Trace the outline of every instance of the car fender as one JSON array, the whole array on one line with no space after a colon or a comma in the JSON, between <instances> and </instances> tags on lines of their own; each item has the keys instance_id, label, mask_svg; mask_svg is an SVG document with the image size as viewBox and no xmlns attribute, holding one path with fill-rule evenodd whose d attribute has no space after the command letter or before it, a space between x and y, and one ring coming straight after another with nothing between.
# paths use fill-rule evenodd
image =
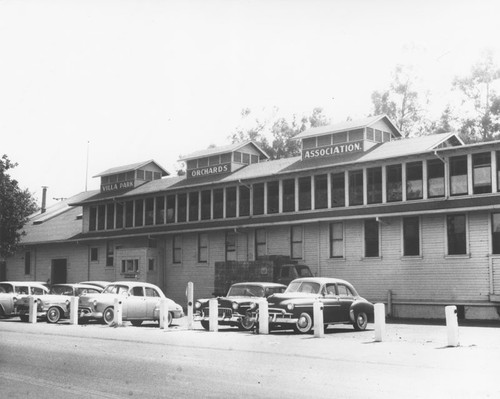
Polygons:
<instances>
[{"instance_id":1,"label":"car fender","mask_svg":"<svg viewBox=\"0 0 500 399\"><path fill-rule=\"evenodd\" d=\"M353 302L353 303L350 308L350 314L351 322L354 322L355 318L355 315L360 312L365 312L370 320L373 316L374 312L374 305L371 303L365 300L360 300Z\"/></svg>"}]
</instances>

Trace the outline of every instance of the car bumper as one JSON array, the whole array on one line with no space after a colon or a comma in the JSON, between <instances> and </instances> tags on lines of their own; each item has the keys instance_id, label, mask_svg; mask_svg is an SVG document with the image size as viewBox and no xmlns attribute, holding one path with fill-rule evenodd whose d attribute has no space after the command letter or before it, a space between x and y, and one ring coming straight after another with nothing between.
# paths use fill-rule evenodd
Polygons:
<instances>
[{"instance_id":1,"label":"car bumper","mask_svg":"<svg viewBox=\"0 0 500 399\"><path fill-rule=\"evenodd\" d=\"M103 317L103 312L98 312L89 308L79 308L78 311L79 316L77 316L81 319L102 319Z\"/></svg>"},{"instance_id":2,"label":"car bumper","mask_svg":"<svg viewBox=\"0 0 500 399\"><path fill-rule=\"evenodd\" d=\"M296 324L300 318L294 316L293 314L282 311L274 311L270 310L268 320L269 324L277 325L292 324ZM258 322L258 314L254 313L251 318L253 321Z\"/></svg>"},{"instance_id":3,"label":"car bumper","mask_svg":"<svg viewBox=\"0 0 500 399\"><path fill-rule=\"evenodd\" d=\"M239 324L240 321L246 316L238 313L233 313L225 309L219 309L218 315L217 319L219 323L235 324ZM208 312L198 312L194 316L194 321L209 321L210 319Z\"/></svg>"}]
</instances>

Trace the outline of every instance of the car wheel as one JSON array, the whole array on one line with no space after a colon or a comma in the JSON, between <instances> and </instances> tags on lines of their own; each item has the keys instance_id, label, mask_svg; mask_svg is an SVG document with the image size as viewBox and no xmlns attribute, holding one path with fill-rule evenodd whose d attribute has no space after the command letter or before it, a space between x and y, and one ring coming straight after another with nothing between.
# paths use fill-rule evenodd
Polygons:
<instances>
[{"instance_id":1,"label":"car wheel","mask_svg":"<svg viewBox=\"0 0 500 399\"><path fill-rule=\"evenodd\" d=\"M201 322L202 327L206 330L208 331L209 329L209 321L203 320Z\"/></svg>"},{"instance_id":2,"label":"car wheel","mask_svg":"<svg viewBox=\"0 0 500 399\"><path fill-rule=\"evenodd\" d=\"M141 326L143 321L141 320L131 320L131 324L134 326L138 327Z\"/></svg>"},{"instance_id":3,"label":"car wheel","mask_svg":"<svg viewBox=\"0 0 500 399\"><path fill-rule=\"evenodd\" d=\"M105 324L109 325L113 323L114 319L114 309L113 307L110 307L106 308L103 314L103 320Z\"/></svg>"},{"instance_id":4,"label":"car wheel","mask_svg":"<svg viewBox=\"0 0 500 399\"><path fill-rule=\"evenodd\" d=\"M25 315L21 315L20 318L21 322L28 322L29 320L29 316Z\"/></svg>"},{"instance_id":5,"label":"car wheel","mask_svg":"<svg viewBox=\"0 0 500 399\"><path fill-rule=\"evenodd\" d=\"M48 323L56 323L60 320L61 316L61 314L60 309L54 306L48 309L46 317Z\"/></svg>"},{"instance_id":6,"label":"car wheel","mask_svg":"<svg viewBox=\"0 0 500 399\"><path fill-rule=\"evenodd\" d=\"M307 313L301 313L297 322L294 328L295 331L303 334L308 333L310 333L313 327L313 321L311 316Z\"/></svg>"},{"instance_id":7,"label":"car wheel","mask_svg":"<svg viewBox=\"0 0 500 399\"><path fill-rule=\"evenodd\" d=\"M240 321L239 325L238 326L240 330L245 331L252 331L255 325L255 320L253 320L247 317L243 317Z\"/></svg>"},{"instance_id":8,"label":"car wheel","mask_svg":"<svg viewBox=\"0 0 500 399\"><path fill-rule=\"evenodd\" d=\"M368 322L368 318L366 313L364 312L359 312L355 315L355 319L353 325L355 330L360 331L365 330L367 326Z\"/></svg>"}]
</instances>

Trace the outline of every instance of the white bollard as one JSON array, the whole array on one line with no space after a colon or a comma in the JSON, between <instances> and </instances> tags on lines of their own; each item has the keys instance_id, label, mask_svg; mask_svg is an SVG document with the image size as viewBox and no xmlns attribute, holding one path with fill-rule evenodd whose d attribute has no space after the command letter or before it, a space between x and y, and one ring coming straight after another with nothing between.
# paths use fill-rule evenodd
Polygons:
<instances>
[{"instance_id":1,"label":"white bollard","mask_svg":"<svg viewBox=\"0 0 500 399\"><path fill-rule=\"evenodd\" d=\"M209 300L209 330L213 332L218 332L218 300L215 298Z\"/></svg>"},{"instance_id":2,"label":"white bollard","mask_svg":"<svg viewBox=\"0 0 500 399\"><path fill-rule=\"evenodd\" d=\"M70 324L73 325L78 325L78 309L79 297L70 297Z\"/></svg>"},{"instance_id":3,"label":"white bollard","mask_svg":"<svg viewBox=\"0 0 500 399\"><path fill-rule=\"evenodd\" d=\"M385 337L385 328L386 324L385 315L385 305L382 303L378 303L374 305L374 310L375 332L375 342L382 342Z\"/></svg>"},{"instance_id":4,"label":"white bollard","mask_svg":"<svg viewBox=\"0 0 500 399\"><path fill-rule=\"evenodd\" d=\"M122 326L123 323L122 318L122 300L119 298L115 298L114 301L114 317L113 324L116 326Z\"/></svg>"},{"instance_id":5,"label":"white bollard","mask_svg":"<svg viewBox=\"0 0 500 399\"><path fill-rule=\"evenodd\" d=\"M324 320L323 313L324 305L320 300L316 300L313 304L313 308L314 330L314 337L319 338L324 338Z\"/></svg>"},{"instance_id":6,"label":"white bollard","mask_svg":"<svg viewBox=\"0 0 500 399\"><path fill-rule=\"evenodd\" d=\"M258 333L261 334L269 334L269 317L268 304L267 299L263 298L259 303L259 309L258 320L259 324Z\"/></svg>"},{"instance_id":7,"label":"white bollard","mask_svg":"<svg viewBox=\"0 0 500 399\"><path fill-rule=\"evenodd\" d=\"M159 323L160 329L163 329L168 330L168 303L167 299L163 298L160 300L159 317Z\"/></svg>"},{"instance_id":8,"label":"white bollard","mask_svg":"<svg viewBox=\"0 0 500 399\"><path fill-rule=\"evenodd\" d=\"M192 331L193 327L193 314L194 292L193 282L188 282L186 296L187 294L187 329Z\"/></svg>"},{"instance_id":9,"label":"white bollard","mask_svg":"<svg viewBox=\"0 0 500 399\"><path fill-rule=\"evenodd\" d=\"M448 346L453 347L459 346L459 334L458 325L457 310L456 306L446 306L445 308L446 320L448 340Z\"/></svg>"},{"instance_id":10,"label":"white bollard","mask_svg":"<svg viewBox=\"0 0 500 399\"><path fill-rule=\"evenodd\" d=\"M37 311L38 301L36 297L37 296L29 296L29 323L36 323L37 321Z\"/></svg>"}]
</instances>

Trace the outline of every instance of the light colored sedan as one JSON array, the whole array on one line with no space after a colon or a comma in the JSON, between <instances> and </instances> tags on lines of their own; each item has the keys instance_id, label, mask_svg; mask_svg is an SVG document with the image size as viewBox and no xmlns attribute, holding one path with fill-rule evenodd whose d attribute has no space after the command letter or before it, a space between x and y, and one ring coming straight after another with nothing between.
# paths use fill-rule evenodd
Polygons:
<instances>
[{"instance_id":1,"label":"light colored sedan","mask_svg":"<svg viewBox=\"0 0 500 399\"><path fill-rule=\"evenodd\" d=\"M0 284L0 317L14 317L19 315L16 304L19 299L26 297L29 295L45 295L50 290L43 283L28 281L2 281Z\"/></svg>"},{"instance_id":2,"label":"light colored sedan","mask_svg":"<svg viewBox=\"0 0 500 399\"><path fill-rule=\"evenodd\" d=\"M129 321L135 326L141 325L143 321L154 321L159 320L159 307L161 299L167 299L168 307L168 325L171 325L173 318L179 318L184 316L183 310L181 306L173 301L165 297L161 289L155 285L144 282L138 282L122 281L112 283L107 286L101 294L89 295L84 295L80 297L79 310L79 318L81 322L92 320L99 320L109 325L113 323L114 319L114 304L117 297L122 303L122 321Z\"/></svg>"}]
</instances>

